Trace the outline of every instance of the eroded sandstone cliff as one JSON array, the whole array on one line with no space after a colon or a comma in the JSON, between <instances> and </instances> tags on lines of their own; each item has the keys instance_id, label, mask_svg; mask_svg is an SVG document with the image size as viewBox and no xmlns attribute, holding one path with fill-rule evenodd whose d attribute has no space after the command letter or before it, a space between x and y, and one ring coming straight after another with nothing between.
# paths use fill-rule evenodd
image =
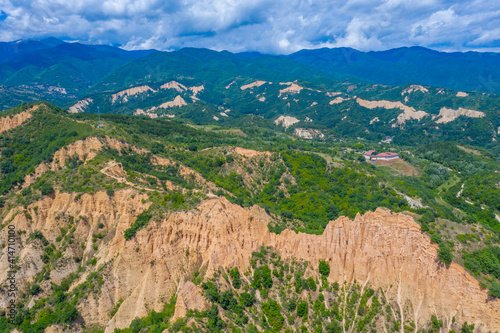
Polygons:
<instances>
[{"instance_id":1,"label":"eroded sandstone cliff","mask_svg":"<svg viewBox=\"0 0 500 333\"><path fill-rule=\"evenodd\" d=\"M399 307L403 316L416 323L415 332L434 314L445 320L445 327L451 325L453 316L456 321L474 323L479 331L500 330L500 301L488 297L486 290L481 289L477 281L456 264L446 267L436 261L437 253L436 247L410 217L379 209L351 220L343 218L330 222L323 235L298 234L286 230L280 235L269 233L267 225L271 218L261 207L242 208L222 198L205 200L195 210L174 212L162 221L152 222L127 242L122 235L139 213L148 208L146 196L132 189L117 191L111 199L104 191L75 200L75 195L59 193L30 205L25 213L21 208L12 210L4 219L4 223L11 220L18 230L27 230L21 241L24 245L27 236L36 229L42 231L49 242L54 242L67 216L78 217L74 246L68 248L63 256L70 262L74 256L81 256L84 262L95 256L98 268L103 264L103 284L99 293L91 295L81 302L78 309L87 323L100 323L106 325L106 332L128 326L134 318L144 316L152 309L159 311L167 300L187 283L195 270L200 270L210 277L218 268L238 266L241 272L248 269L252 252L263 246L272 246L284 257L293 257L311 262L315 268L319 259L326 259L332 268L328 280L366 283L383 290L387 298ZM40 252L33 242L21 249L20 274L26 282L32 280L40 268ZM103 223L105 234L97 251L93 251L91 239L99 223ZM76 269L77 265L68 264L67 268L53 273L55 282ZM5 249L0 260L0 279L5 280L4 268L6 261ZM109 312L120 299L124 301L110 320ZM73 287L84 281L91 271L87 271L74 283ZM184 295L185 304L200 304L199 300L191 301Z\"/></svg>"},{"instance_id":2,"label":"eroded sandstone cliff","mask_svg":"<svg viewBox=\"0 0 500 333\"><path fill-rule=\"evenodd\" d=\"M27 110L17 114L10 116L1 117L0 120L0 133L7 131L21 125L21 124L32 117L32 112L36 110L40 107L40 105L36 105L31 108Z\"/></svg>"}]
</instances>

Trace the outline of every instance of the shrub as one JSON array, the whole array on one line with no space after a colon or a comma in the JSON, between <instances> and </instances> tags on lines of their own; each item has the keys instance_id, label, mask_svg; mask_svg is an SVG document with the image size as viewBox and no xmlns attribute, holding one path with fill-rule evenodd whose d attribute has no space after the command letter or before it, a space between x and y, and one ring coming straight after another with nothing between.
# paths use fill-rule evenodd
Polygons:
<instances>
[{"instance_id":1,"label":"shrub","mask_svg":"<svg viewBox=\"0 0 500 333\"><path fill-rule=\"evenodd\" d=\"M240 298L241 302L244 306L248 307L252 306L255 301L255 297L253 293L245 293L247 292L240 294Z\"/></svg>"},{"instance_id":2,"label":"shrub","mask_svg":"<svg viewBox=\"0 0 500 333\"><path fill-rule=\"evenodd\" d=\"M302 317L307 316L308 312L308 303L304 301L300 301L297 305L297 316Z\"/></svg>"},{"instance_id":3,"label":"shrub","mask_svg":"<svg viewBox=\"0 0 500 333\"><path fill-rule=\"evenodd\" d=\"M50 183L46 182L45 182L41 185L40 190L42 195L48 195L54 192L54 189Z\"/></svg>"},{"instance_id":4,"label":"shrub","mask_svg":"<svg viewBox=\"0 0 500 333\"><path fill-rule=\"evenodd\" d=\"M443 262L448 266L451 264L453 258L453 254L451 252L450 248L446 246L441 244L438 251L438 259Z\"/></svg>"},{"instance_id":5,"label":"shrub","mask_svg":"<svg viewBox=\"0 0 500 333\"><path fill-rule=\"evenodd\" d=\"M138 215L136 220L131 226L129 229L125 230L124 235L125 239L128 240L132 238L137 232L146 226L151 218L151 215L146 212L148 211L145 211Z\"/></svg>"},{"instance_id":6,"label":"shrub","mask_svg":"<svg viewBox=\"0 0 500 333\"><path fill-rule=\"evenodd\" d=\"M496 282L493 282L489 289L489 295L493 297L500 298L500 283Z\"/></svg>"},{"instance_id":7,"label":"shrub","mask_svg":"<svg viewBox=\"0 0 500 333\"><path fill-rule=\"evenodd\" d=\"M75 306L68 304L61 303L61 304L62 305L57 307L55 312L57 315L56 322L59 323L71 323L77 318L79 314Z\"/></svg>"},{"instance_id":8,"label":"shrub","mask_svg":"<svg viewBox=\"0 0 500 333\"><path fill-rule=\"evenodd\" d=\"M266 315L268 323L269 323L272 329L272 332L280 332L283 326L284 322L284 318L281 314L281 307L277 301L271 299L267 302L263 304L262 308L262 312Z\"/></svg>"},{"instance_id":9,"label":"shrub","mask_svg":"<svg viewBox=\"0 0 500 333\"><path fill-rule=\"evenodd\" d=\"M240 274L238 268L234 267L236 268L231 269L230 272L229 272L232 279L232 284L234 288L238 289L241 287L241 283Z\"/></svg>"},{"instance_id":10,"label":"shrub","mask_svg":"<svg viewBox=\"0 0 500 333\"><path fill-rule=\"evenodd\" d=\"M330 272L330 267L328 263L324 260L320 260L319 263L319 273L323 276L328 277Z\"/></svg>"},{"instance_id":11,"label":"shrub","mask_svg":"<svg viewBox=\"0 0 500 333\"><path fill-rule=\"evenodd\" d=\"M316 291L317 287L316 283L314 279L315 278L310 277L305 281L307 281L307 285L308 289L312 291Z\"/></svg>"},{"instance_id":12,"label":"shrub","mask_svg":"<svg viewBox=\"0 0 500 333\"><path fill-rule=\"evenodd\" d=\"M42 291L41 287L37 284L33 284L29 290L29 294L31 295L35 295L41 292Z\"/></svg>"},{"instance_id":13,"label":"shrub","mask_svg":"<svg viewBox=\"0 0 500 333\"><path fill-rule=\"evenodd\" d=\"M467 322L464 322L463 324L460 332L463 333L473 333L474 331L475 326L474 324L468 325Z\"/></svg>"},{"instance_id":14,"label":"shrub","mask_svg":"<svg viewBox=\"0 0 500 333\"><path fill-rule=\"evenodd\" d=\"M272 287L273 285L273 281L271 275L271 271L267 264L262 267L261 277L262 275L262 283L263 287L268 289Z\"/></svg>"},{"instance_id":15,"label":"shrub","mask_svg":"<svg viewBox=\"0 0 500 333\"><path fill-rule=\"evenodd\" d=\"M294 299L290 299L290 300L287 305L288 310L291 312L295 311L295 310L297 306L296 300Z\"/></svg>"},{"instance_id":16,"label":"shrub","mask_svg":"<svg viewBox=\"0 0 500 333\"><path fill-rule=\"evenodd\" d=\"M342 331L341 327L339 326L338 322L334 321L333 322L328 324L325 329L326 332L329 333L341 333Z\"/></svg>"}]
</instances>

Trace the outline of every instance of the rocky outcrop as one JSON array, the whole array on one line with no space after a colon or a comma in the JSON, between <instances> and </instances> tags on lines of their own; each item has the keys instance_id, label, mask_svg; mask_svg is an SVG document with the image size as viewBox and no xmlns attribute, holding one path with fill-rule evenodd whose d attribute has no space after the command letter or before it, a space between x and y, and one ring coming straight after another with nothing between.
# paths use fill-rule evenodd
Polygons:
<instances>
[{"instance_id":1,"label":"rocky outcrop","mask_svg":"<svg viewBox=\"0 0 500 333\"><path fill-rule=\"evenodd\" d=\"M94 158L105 146L119 151L122 149L130 149L137 153L143 154L147 152L146 150L138 148L110 137L107 136L103 138L91 137L81 140L79 140L55 152L52 162L48 163L44 162L37 166L34 173L26 176L24 179L25 186L31 184L39 177L49 170L55 171L63 167L70 158L77 158L84 163Z\"/></svg>"},{"instance_id":2,"label":"rocky outcrop","mask_svg":"<svg viewBox=\"0 0 500 333\"><path fill-rule=\"evenodd\" d=\"M428 89L420 85L410 85L410 86L404 89L401 93L401 95L410 94L414 92L419 91L423 93L428 93L429 91Z\"/></svg>"},{"instance_id":3,"label":"rocky outcrop","mask_svg":"<svg viewBox=\"0 0 500 333\"><path fill-rule=\"evenodd\" d=\"M300 128L295 128L294 131L294 135L295 135L302 138L309 139L318 138L322 139L325 138L325 135L320 131L316 129Z\"/></svg>"},{"instance_id":4,"label":"rocky outcrop","mask_svg":"<svg viewBox=\"0 0 500 333\"><path fill-rule=\"evenodd\" d=\"M92 102L93 104L93 99L89 98L85 98L87 99L81 100L79 101L68 109L68 113L80 113L85 112L85 110Z\"/></svg>"},{"instance_id":5,"label":"rocky outcrop","mask_svg":"<svg viewBox=\"0 0 500 333\"><path fill-rule=\"evenodd\" d=\"M285 94L297 94L301 92L304 88L300 86L293 82L287 82L285 83L280 83L280 85L287 85L289 86L285 88L280 90L279 89L279 93L278 97L280 97Z\"/></svg>"},{"instance_id":6,"label":"rocky outcrop","mask_svg":"<svg viewBox=\"0 0 500 333\"><path fill-rule=\"evenodd\" d=\"M173 101L170 101L163 103L157 107L153 107L147 110L146 113L149 113L155 111L159 109L166 109L174 107L181 107L187 105L187 104L183 98L179 95L177 95L174 99Z\"/></svg>"},{"instance_id":7,"label":"rocky outcrop","mask_svg":"<svg viewBox=\"0 0 500 333\"><path fill-rule=\"evenodd\" d=\"M197 101L200 99L196 96L200 93L205 89L204 85L200 85L202 86L194 86L189 88L189 90L194 94L190 97L194 100Z\"/></svg>"},{"instance_id":8,"label":"rocky outcrop","mask_svg":"<svg viewBox=\"0 0 500 333\"><path fill-rule=\"evenodd\" d=\"M177 297L174 316L172 318L172 322L178 319L186 316L188 310L194 310L203 311L209 308L209 304L204 296L200 287L195 285L190 281L187 281L182 287L179 291Z\"/></svg>"},{"instance_id":9,"label":"rocky outcrop","mask_svg":"<svg viewBox=\"0 0 500 333\"><path fill-rule=\"evenodd\" d=\"M153 119L156 118L158 118L158 114L150 112L149 113L149 109L146 113L144 110L140 109L136 109L133 114L133 115L140 116L142 115L147 116Z\"/></svg>"},{"instance_id":10,"label":"rocky outcrop","mask_svg":"<svg viewBox=\"0 0 500 333\"><path fill-rule=\"evenodd\" d=\"M19 113L12 116L8 116L2 117L0 119L0 133L2 133L9 130L21 125L21 124L32 117L32 112L36 110L40 107L40 105L36 105L31 108L25 111Z\"/></svg>"},{"instance_id":11,"label":"rocky outcrop","mask_svg":"<svg viewBox=\"0 0 500 333\"><path fill-rule=\"evenodd\" d=\"M399 101L395 102L383 100L379 101L370 101L357 98L356 101L360 106L370 109L378 108L393 109L399 109L403 111L403 113L399 114L396 123L391 127L395 127L403 125L407 121L413 119L420 120L429 114L424 111L416 111L415 108L405 105Z\"/></svg>"},{"instance_id":12,"label":"rocky outcrop","mask_svg":"<svg viewBox=\"0 0 500 333\"><path fill-rule=\"evenodd\" d=\"M461 107L457 110L449 109L451 108L442 107L440 110L439 115L436 117L441 117L435 122L438 123L446 123L451 122L458 118L458 117L463 116L471 118L480 118L485 117L486 114L484 112L467 109Z\"/></svg>"},{"instance_id":13,"label":"rocky outcrop","mask_svg":"<svg viewBox=\"0 0 500 333\"><path fill-rule=\"evenodd\" d=\"M173 89L177 91L177 92L181 92L187 90L186 86L183 85L175 81L170 81L160 86L160 89Z\"/></svg>"},{"instance_id":14,"label":"rocky outcrop","mask_svg":"<svg viewBox=\"0 0 500 333\"><path fill-rule=\"evenodd\" d=\"M275 120L274 121L275 125L281 125L286 128L286 129L294 124L299 122L299 120L297 118L289 116L280 116Z\"/></svg>"},{"instance_id":15,"label":"rocky outcrop","mask_svg":"<svg viewBox=\"0 0 500 333\"><path fill-rule=\"evenodd\" d=\"M271 153L267 151L259 151L243 148L239 147L235 147L233 151L235 153L239 155L243 156L247 158L260 157L267 157L271 156Z\"/></svg>"},{"instance_id":16,"label":"rocky outcrop","mask_svg":"<svg viewBox=\"0 0 500 333\"><path fill-rule=\"evenodd\" d=\"M332 105L339 104L347 100L349 100L342 97L336 97L336 98L330 101L329 104Z\"/></svg>"},{"instance_id":17,"label":"rocky outcrop","mask_svg":"<svg viewBox=\"0 0 500 333\"><path fill-rule=\"evenodd\" d=\"M118 99L123 98L123 102L127 102L129 96L132 96L144 93L151 91L152 92L156 92L151 87L144 85L145 86L141 86L135 87L121 91L115 94L111 95L111 103L115 103Z\"/></svg>"},{"instance_id":18,"label":"rocky outcrop","mask_svg":"<svg viewBox=\"0 0 500 333\"><path fill-rule=\"evenodd\" d=\"M419 326L428 321L432 313L448 320L469 321L484 330L500 330L500 301L489 298L486 291L481 289L478 282L459 265L444 266L437 261L437 248L421 230L411 217L382 210L359 215L352 221L343 217L329 224L322 235L297 234L291 231L284 231L281 235L269 234L267 227L270 217L259 207L245 209L230 203L224 198L205 201L194 211L173 213L168 220L158 224L152 224L138 234L134 242L139 246L147 243L152 253L159 254L154 259L164 262L173 271L179 272L181 265L174 265L173 256L184 262L190 261L192 266L206 266L209 277L219 267L239 266L242 271L248 270L251 253L261 246L273 246L284 256L307 260L314 265L320 259L326 259L332 268L329 281L362 281L383 289L388 297L398 303L401 311ZM409 301L412 311L403 311ZM188 271L188 265L181 268Z\"/></svg>"},{"instance_id":19,"label":"rocky outcrop","mask_svg":"<svg viewBox=\"0 0 500 333\"><path fill-rule=\"evenodd\" d=\"M255 82L241 86L240 89L243 90L250 89L255 87L259 87L267 83L266 81L255 81Z\"/></svg>"}]
</instances>

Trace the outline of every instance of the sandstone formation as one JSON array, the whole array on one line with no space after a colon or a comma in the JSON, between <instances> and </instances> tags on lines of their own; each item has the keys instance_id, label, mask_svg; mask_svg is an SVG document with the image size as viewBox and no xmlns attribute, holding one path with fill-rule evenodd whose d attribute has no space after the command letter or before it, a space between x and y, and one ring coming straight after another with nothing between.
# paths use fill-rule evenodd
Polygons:
<instances>
[{"instance_id":1,"label":"sandstone formation","mask_svg":"<svg viewBox=\"0 0 500 333\"><path fill-rule=\"evenodd\" d=\"M435 122L438 123L447 123L453 121L460 116L465 116L471 118L481 118L486 116L484 112L467 109L461 107L457 110L449 109L451 108L442 107L440 110L438 117L441 117Z\"/></svg>"},{"instance_id":2,"label":"sandstone formation","mask_svg":"<svg viewBox=\"0 0 500 333\"><path fill-rule=\"evenodd\" d=\"M352 221L344 217L330 223L322 235L297 234L287 230L278 235L269 232L267 226L271 219L261 207L245 208L232 204L223 197L204 201L195 210L175 212L160 222L152 222L127 242L122 235L138 214L148 207L146 196L132 189L120 190L111 198L102 191L92 195L85 194L76 202L73 194L57 193L54 198L47 197L29 206L32 222L18 208L10 211L3 221L11 220L18 230L27 230L27 235L35 229L41 230L50 242L54 242L58 229L64 222L55 217L62 215L81 216L86 223L79 222L75 234L75 244L86 244L83 250L84 261L95 255L98 259L97 266L107 263L104 270L104 283L101 294L88 296L78 307L86 322L106 324L106 332L112 332L115 327L127 327L135 317L145 316L152 309L160 311L165 301L179 290L184 307L203 305L196 292L184 297L183 289L192 290L192 286L186 283L197 269L210 276L221 267L239 267L241 272L249 269L251 253L263 246L273 246L282 256L307 260L315 268L319 259L326 259L332 267L328 281L358 281L382 289L388 299L397 305L406 320L416 322L415 333L434 314L443 319L446 327L453 319L475 324L480 331L500 330L500 301L488 297L486 290L481 289L478 282L459 265L451 264L448 268L437 261L437 248L421 230L411 217L379 209L357 217ZM32 244L21 249L20 272L27 282L37 273L40 251ZM90 237L96 230L98 222L104 223L107 233L97 252L93 251ZM123 303L112 319L108 317L109 310L122 298ZM79 245L63 255L70 258L78 251ZM6 256L4 252L0 260L0 268L6 265ZM5 278L4 269L0 269L0 280ZM83 275L74 285L85 280ZM179 306L178 314L184 310Z\"/></svg>"},{"instance_id":3,"label":"sandstone formation","mask_svg":"<svg viewBox=\"0 0 500 333\"><path fill-rule=\"evenodd\" d=\"M268 82L264 81L257 81L255 82L241 86L240 89L243 90L250 89L255 87L259 87Z\"/></svg>"},{"instance_id":4,"label":"sandstone formation","mask_svg":"<svg viewBox=\"0 0 500 333\"><path fill-rule=\"evenodd\" d=\"M149 109L146 113L144 110L140 109L136 109L133 114L134 115L144 115L149 117L153 119L158 117L158 114L150 112Z\"/></svg>"},{"instance_id":5,"label":"sandstone formation","mask_svg":"<svg viewBox=\"0 0 500 333\"><path fill-rule=\"evenodd\" d=\"M27 110L17 114L10 116L1 117L0 120L0 133L7 131L16 127L20 125L32 117L32 112L36 110L40 107L40 105L36 105L31 108Z\"/></svg>"},{"instance_id":6,"label":"sandstone formation","mask_svg":"<svg viewBox=\"0 0 500 333\"><path fill-rule=\"evenodd\" d=\"M159 109L165 109L175 107L181 107L187 105L187 104L183 98L179 95L177 95L173 101L170 101L163 103L157 107L153 107L147 110L146 113L151 113L149 112L155 111Z\"/></svg>"},{"instance_id":7,"label":"sandstone formation","mask_svg":"<svg viewBox=\"0 0 500 333\"><path fill-rule=\"evenodd\" d=\"M275 125L280 125L280 124L287 129L289 127L296 123L300 122L299 121L297 118L289 116L280 116L275 120L274 121Z\"/></svg>"},{"instance_id":8,"label":"sandstone formation","mask_svg":"<svg viewBox=\"0 0 500 333\"><path fill-rule=\"evenodd\" d=\"M272 154L270 152L266 151L259 151L243 148L239 147L235 147L233 151L237 154L243 156L247 158L260 157L268 157Z\"/></svg>"},{"instance_id":9,"label":"sandstone formation","mask_svg":"<svg viewBox=\"0 0 500 333\"><path fill-rule=\"evenodd\" d=\"M130 149L137 153L142 154L146 153L147 151L128 144L107 136L103 138L89 137L83 140L79 140L62 148L55 153L51 163L46 163L44 162L37 166L34 173L26 176L24 180L25 186L31 184L39 177L49 170L55 171L63 167L68 159L73 158L77 158L84 163L94 158L100 150L106 147L120 151L122 149Z\"/></svg>"},{"instance_id":10,"label":"sandstone formation","mask_svg":"<svg viewBox=\"0 0 500 333\"><path fill-rule=\"evenodd\" d=\"M410 94L417 91L421 91L423 93L428 93L429 91L428 89L420 85L411 85L405 89L401 92L401 95Z\"/></svg>"},{"instance_id":11,"label":"sandstone formation","mask_svg":"<svg viewBox=\"0 0 500 333\"><path fill-rule=\"evenodd\" d=\"M198 93L202 92L205 88L204 85L200 85L202 86L198 86L190 87L189 90L194 94L190 97L194 100L198 101L200 99L197 97Z\"/></svg>"},{"instance_id":12,"label":"sandstone formation","mask_svg":"<svg viewBox=\"0 0 500 333\"><path fill-rule=\"evenodd\" d=\"M294 135L295 135L302 138L309 139L318 138L323 139L325 136L322 132L316 129L300 128L295 128L294 131Z\"/></svg>"},{"instance_id":13,"label":"sandstone formation","mask_svg":"<svg viewBox=\"0 0 500 333\"><path fill-rule=\"evenodd\" d=\"M336 97L336 98L330 101L329 104L332 105L339 104L349 99L345 99L342 97Z\"/></svg>"},{"instance_id":14,"label":"sandstone formation","mask_svg":"<svg viewBox=\"0 0 500 333\"><path fill-rule=\"evenodd\" d=\"M181 92L187 90L186 86L183 85L175 81L171 81L167 83L166 83L161 86L160 85L160 89L173 89L177 91L177 92Z\"/></svg>"},{"instance_id":15,"label":"sandstone formation","mask_svg":"<svg viewBox=\"0 0 500 333\"><path fill-rule=\"evenodd\" d=\"M288 82L284 83L280 83L280 85L288 85L288 87L283 89L279 90L279 96L277 97L281 97L284 94L295 94L300 93L301 90L304 89L304 88L300 86L293 82Z\"/></svg>"},{"instance_id":16,"label":"sandstone formation","mask_svg":"<svg viewBox=\"0 0 500 333\"><path fill-rule=\"evenodd\" d=\"M111 103L115 103L118 99L123 97L123 101L126 102L128 101L128 96L132 96L150 91L155 92L151 87L144 85L145 86L141 86L135 87L121 91L112 95L111 98Z\"/></svg>"},{"instance_id":17,"label":"sandstone formation","mask_svg":"<svg viewBox=\"0 0 500 333\"><path fill-rule=\"evenodd\" d=\"M68 113L81 113L85 111L85 109L94 101L90 98L85 98L87 99L81 100L79 101L68 109Z\"/></svg>"},{"instance_id":18,"label":"sandstone formation","mask_svg":"<svg viewBox=\"0 0 500 333\"><path fill-rule=\"evenodd\" d=\"M172 318L172 322L178 319L186 316L188 310L193 309L200 311L205 310L209 308L209 304L206 299L203 295L202 290L199 286L194 285L191 281L187 281L182 287L179 291L177 295L177 299L176 303L174 316Z\"/></svg>"},{"instance_id":19,"label":"sandstone formation","mask_svg":"<svg viewBox=\"0 0 500 333\"><path fill-rule=\"evenodd\" d=\"M396 123L391 127L396 127L399 125L403 125L407 120L414 119L420 120L429 114L424 111L416 111L415 108L407 106L400 102L395 102L383 100L379 101L370 101L357 98L356 101L360 106L370 109L378 108L393 109L399 109L404 112L398 115Z\"/></svg>"}]
</instances>

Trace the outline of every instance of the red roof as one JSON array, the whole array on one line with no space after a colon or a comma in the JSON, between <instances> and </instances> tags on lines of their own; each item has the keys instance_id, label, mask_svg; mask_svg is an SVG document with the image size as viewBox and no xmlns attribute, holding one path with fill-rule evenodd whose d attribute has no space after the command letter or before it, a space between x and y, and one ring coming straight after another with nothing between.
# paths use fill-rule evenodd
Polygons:
<instances>
[{"instance_id":1,"label":"red roof","mask_svg":"<svg viewBox=\"0 0 500 333\"><path fill-rule=\"evenodd\" d=\"M375 151L376 150L371 150L366 152L363 154L366 156L371 156Z\"/></svg>"},{"instance_id":2,"label":"red roof","mask_svg":"<svg viewBox=\"0 0 500 333\"><path fill-rule=\"evenodd\" d=\"M374 157L378 158L379 157L389 157L398 156L398 154L397 153L387 152L383 152L385 153L381 153L374 156Z\"/></svg>"}]
</instances>

